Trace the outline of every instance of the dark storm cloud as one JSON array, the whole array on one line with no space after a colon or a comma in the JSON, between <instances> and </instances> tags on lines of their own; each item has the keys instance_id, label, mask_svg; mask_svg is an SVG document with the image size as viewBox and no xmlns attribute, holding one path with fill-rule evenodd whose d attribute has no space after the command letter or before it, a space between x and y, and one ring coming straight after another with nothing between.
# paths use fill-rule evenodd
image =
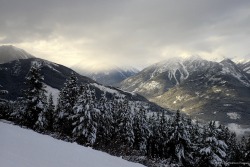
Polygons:
<instances>
[{"instance_id":1,"label":"dark storm cloud","mask_svg":"<svg viewBox=\"0 0 250 167\"><path fill-rule=\"evenodd\" d=\"M232 54L228 56L244 56L249 55L250 31L250 1L246 0L193 0L187 1L181 0L177 1L167 0L128 0L124 1L110 0L77 0L73 1L63 0L0 0L0 43L27 44L22 46L34 45L34 41L45 40L48 44L55 39L59 39L66 45L75 45L74 50L79 53L78 58L82 57L89 59L112 59L113 61L142 66L158 61L164 58L184 53L189 54L203 54L203 56L214 56Z\"/></svg>"}]
</instances>

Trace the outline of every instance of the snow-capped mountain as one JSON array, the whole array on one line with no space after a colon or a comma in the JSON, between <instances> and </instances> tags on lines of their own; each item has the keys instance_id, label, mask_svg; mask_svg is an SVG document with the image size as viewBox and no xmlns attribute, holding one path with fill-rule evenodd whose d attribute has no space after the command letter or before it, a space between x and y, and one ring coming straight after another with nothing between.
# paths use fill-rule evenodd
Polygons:
<instances>
[{"instance_id":1,"label":"snow-capped mountain","mask_svg":"<svg viewBox=\"0 0 250 167\"><path fill-rule=\"evenodd\" d=\"M97 63L85 65L87 64L83 62L81 62L71 67L79 73L83 75L87 76L96 81L99 83L110 86L115 86L123 80L134 75L139 72L138 70L132 67L119 67L115 65L113 65L109 63Z\"/></svg>"},{"instance_id":2,"label":"snow-capped mountain","mask_svg":"<svg viewBox=\"0 0 250 167\"><path fill-rule=\"evenodd\" d=\"M20 49L11 45L3 45L1 46L0 47L0 64L15 60L22 59L34 58L34 56L28 53L22 49Z\"/></svg>"},{"instance_id":3,"label":"snow-capped mountain","mask_svg":"<svg viewBox=\"0 0 250 167\"><path fill-rule=\"evenodd\" d=\"M120 85L123 90L139 93L154 102L163 107L175 110L179 109L184 112L196 118L200 118L206 120L216 120L225 123L236 123L249 124L250 114L250 80L247 74L232 61L230 59L226 59L220 62L208 61L198 57L193 57L185 59L171 59L153 65L143 70L134 76L126 79ZM232 117L229 115L235 115L236 113L237 117Z\"/></svg>"}]
</instances>

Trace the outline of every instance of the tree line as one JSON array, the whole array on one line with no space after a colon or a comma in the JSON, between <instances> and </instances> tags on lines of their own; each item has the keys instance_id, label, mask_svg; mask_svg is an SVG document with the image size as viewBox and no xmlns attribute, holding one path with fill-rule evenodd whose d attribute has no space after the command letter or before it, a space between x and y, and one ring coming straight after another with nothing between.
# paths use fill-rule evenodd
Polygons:
<instances>
[{"instance_id":1,"label":"tree line","mask_svg":"<svg viewBox=\"0 0 250 167\"><path fill-rule=\"evenodd\" d=\"M144 159L174 166L197 167L209 166L214 167L226 166L228 162L250 162L250 139L243 138L239 143L235 133L230 132L228 128L222 125L218 125L212 121L206 125L202 125L194 122L189 118L182 116L178 110L173 116L166 115L164 111L158 112L149 112L147 108L141 103L137 101L129 101L124 95L118 94L114 94L111 99L106 97L105 91L100 98L96 97L95 91L90 84L84 84L78 85L77 78L75 74L68 78L60 92L59 96L58 103L54 104L52 95L46 96L46 92L39 66L33 64L26 78L27 89L22 91L24 96L13 102L4 100L0 100L0 118L12 121L17 124L34 130L41 133L51 134L55 137L68 141L75 142L82 145L105 151L111 154L122 156L138 157L137 161L141 162L139 157L144 157ZM8 93L7 91L1 90L0 94Z\"/></svg>"}]
</instances>

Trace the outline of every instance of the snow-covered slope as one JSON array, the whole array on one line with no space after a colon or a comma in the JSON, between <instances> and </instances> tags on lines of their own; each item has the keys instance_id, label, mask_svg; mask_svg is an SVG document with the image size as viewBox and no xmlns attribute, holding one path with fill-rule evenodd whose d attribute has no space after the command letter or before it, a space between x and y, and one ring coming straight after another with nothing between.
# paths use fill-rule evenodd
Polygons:
<instances>
[{"instance_id":1,"label":"snow-covered slope","mask_svg":"<svg viewBox=\"0 0 250 167\"><path fill-rule=\"evenodd\" d=\"M244 71L249 74L250 74L250 61L244 61L246 62L242 62L237 64L238 66L239 67Z\"/></svg>"},{"instance_id":2,"label":"snow-covered slope","mask_svg":"<svg viewBox=\"0 0 250 167\"><path fill-rule=\"evenodd\" d=\"M4 46L0 46L0 64L15 60L22 59L34 58L34 56L21 49L18 48L11 45L2 45Z\"/></svg>"},{"instance_id":3,"label":"snow-covered slope","mask_svg":"<svg viewBox=\"0 0 250 167\"><path fill-rule=\"evenodd\" d=\"M83 75L87 76L96 81L99 83L110 86L115 86L123 80L134 75L139 72L138 70L132 67L119 67L115 65L108 63L102 63L86 64L86 62L81 62L71 67L75 70L82 75Z\"/></svg>"},{"instance_id":4,"label":"snow-covered slope","mask_svg":"<svg viewBox=\"0 0 250 167\"><path fill-rule=\"evenodd\" d=\"M240 69L233 61L229 59L226 59L221 62L222 66L223 67L221 72L225 74L233 76L235 78L245 85L249 87L250 85L249 79L247 78L246 74L241 71L243 70L240 70Z\"/></svg>"},{"instance_id":5,"label":"snow-covered slope","mask_svg":"<svg viewBox=\"0 0 250 167\"><path fill-rule=\"evenodd\" d=\"M74 71L64 66L51 62L41 59L35 58L31 58L29 59L23 59L17 60L2 64L0 64L0 83L4 88L5 89L9 91L9 92L10 93L3 97L3 98L15 100L17 97L21 97L22 95L21 89L22 90L26 88L24 82L25 82L25 78L27 75L32 65L35 64L39 65L41 68L41 72L44 76L44 83L49 86L58 90L60 90L63 86L63 85L67 78L69 78ZM95 82L89 78L77 74L78 80L81 83L88 83Z\"/></svg>"},{"instance_id":6,"label":"snow-covered slope","mask_svg":"<svg viewBox=\"0 0 250 167\"><path fill-rule=\"evenodd\" d=\"M0 122L0 166L5 167L143 167L143 165L126 161L119 157L115 157L103 152L94 150L90 148L81 146L74 143L69 143L59 140L53 138L49 136L39 134L31 130L23 129L17 126L11 125L6 123Z\"/></svg>"}]
</instances>

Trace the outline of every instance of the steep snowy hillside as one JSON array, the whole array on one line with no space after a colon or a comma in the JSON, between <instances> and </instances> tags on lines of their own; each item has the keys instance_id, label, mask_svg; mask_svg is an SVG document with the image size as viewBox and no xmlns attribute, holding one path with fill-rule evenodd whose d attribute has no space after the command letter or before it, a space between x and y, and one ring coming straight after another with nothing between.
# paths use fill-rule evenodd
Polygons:
<instances>
[{"instance_id":1,"label":"steep snowy hillside","mask_svg":"<svg viewBox=\"0 0 250 167\"><path fill-rule=\"evenodd\" d=\"M18 48L11 45L2 45L4 46L0 46L0 64L15 60L22 59L34 58L34 56L21 49Z\"/></svg>"},{"instance_id":2,"label":"steep snowy hillside","mask_svg":"<svg viewBox=\"0 0 250 167\"><path fill-rule=\"evenodd\" d=\"M192 57L187 59L173 59L158 63L147 68L146 68L134 76L124 80L121 84L121 88L124 90L138 93L146 97L152 101L165 108L176 110L178 109L198 119L208 120L215 120L225 124L230 123L237 123L249 125L250 113L250 81L247 73L240 69L233 61L226 59L221 62L216 62L204 60L198 57ZM237 114L237 117L232 117L232 113Z\"/></svg>"},{"instance_id":3,"label":"steep snowy hillside","mask_svg":"<svg viewBox=\"0 0 250 167\"><path fill-rule=\"evenodd\" d=\"M126 161L119 157L115 157L103 152L94 150L92 148L80 146L75 143L69 143L59 140L53 138L48 136L39 134L31 130L23 129L17 126L11 125L6 123L0 122L0 158L1 166L6 167L67 167L73 166L74 167L84 167L82 166L91 167L143 167L143 165Z\"/></svg>"},{"instance_id":4,"label":"steep snowy hillside","mask_svg":"<svg viewBox=\"0 0 250 167\"><path fill-rule=\"evenodd\" d=\"M5 89L9 91L9 92L10 93L3 97L10 99L15 100L16 98L21 96L22 94L21 90L26 88L25 87L25 83L24 85L25 78L30 69L33 64L37 64L41 67L41 71L44 76L44 81L46 85L48 85L53 88L60 90L63 86L63 85L67 78L71 76L72 72L74 72L74 71L64 66L51 62L41 59L35 58L31 58L29 59L23 59L17 60L2 64L0 64L0 76L1 78L0 83ZM94 82L94 81L86 77L85 77L78 74L77 75L79 82L84 83L90 83Z\"/></svg>"},{"instance_id":5,"label":"steep snowy hillside","mask_svg":"<svg viewBox=\"0 0 250 167\"><path fill-rule=\"evenodd\" d=\"M87 76L96 81L99 83L109 86L116 86L123 80L134 75L139 72L138 70L132 67L119 67L115 65L113 65L109 63L104 63L88 64L87 66L85 62L81 62L71 67L79 73L83 75Z\"/></svg>"},{"instance_id":6,"label":"steep snowy hillside","mask_svg":"<svg viewBox=\"0 0 250 167\"><path fill-rule=\"evenodd\" d=\"M250 61L245 61L247 62L239 63L237 64L240 69L241 69L250 75Z\"/></svg>"}]
</instances>

